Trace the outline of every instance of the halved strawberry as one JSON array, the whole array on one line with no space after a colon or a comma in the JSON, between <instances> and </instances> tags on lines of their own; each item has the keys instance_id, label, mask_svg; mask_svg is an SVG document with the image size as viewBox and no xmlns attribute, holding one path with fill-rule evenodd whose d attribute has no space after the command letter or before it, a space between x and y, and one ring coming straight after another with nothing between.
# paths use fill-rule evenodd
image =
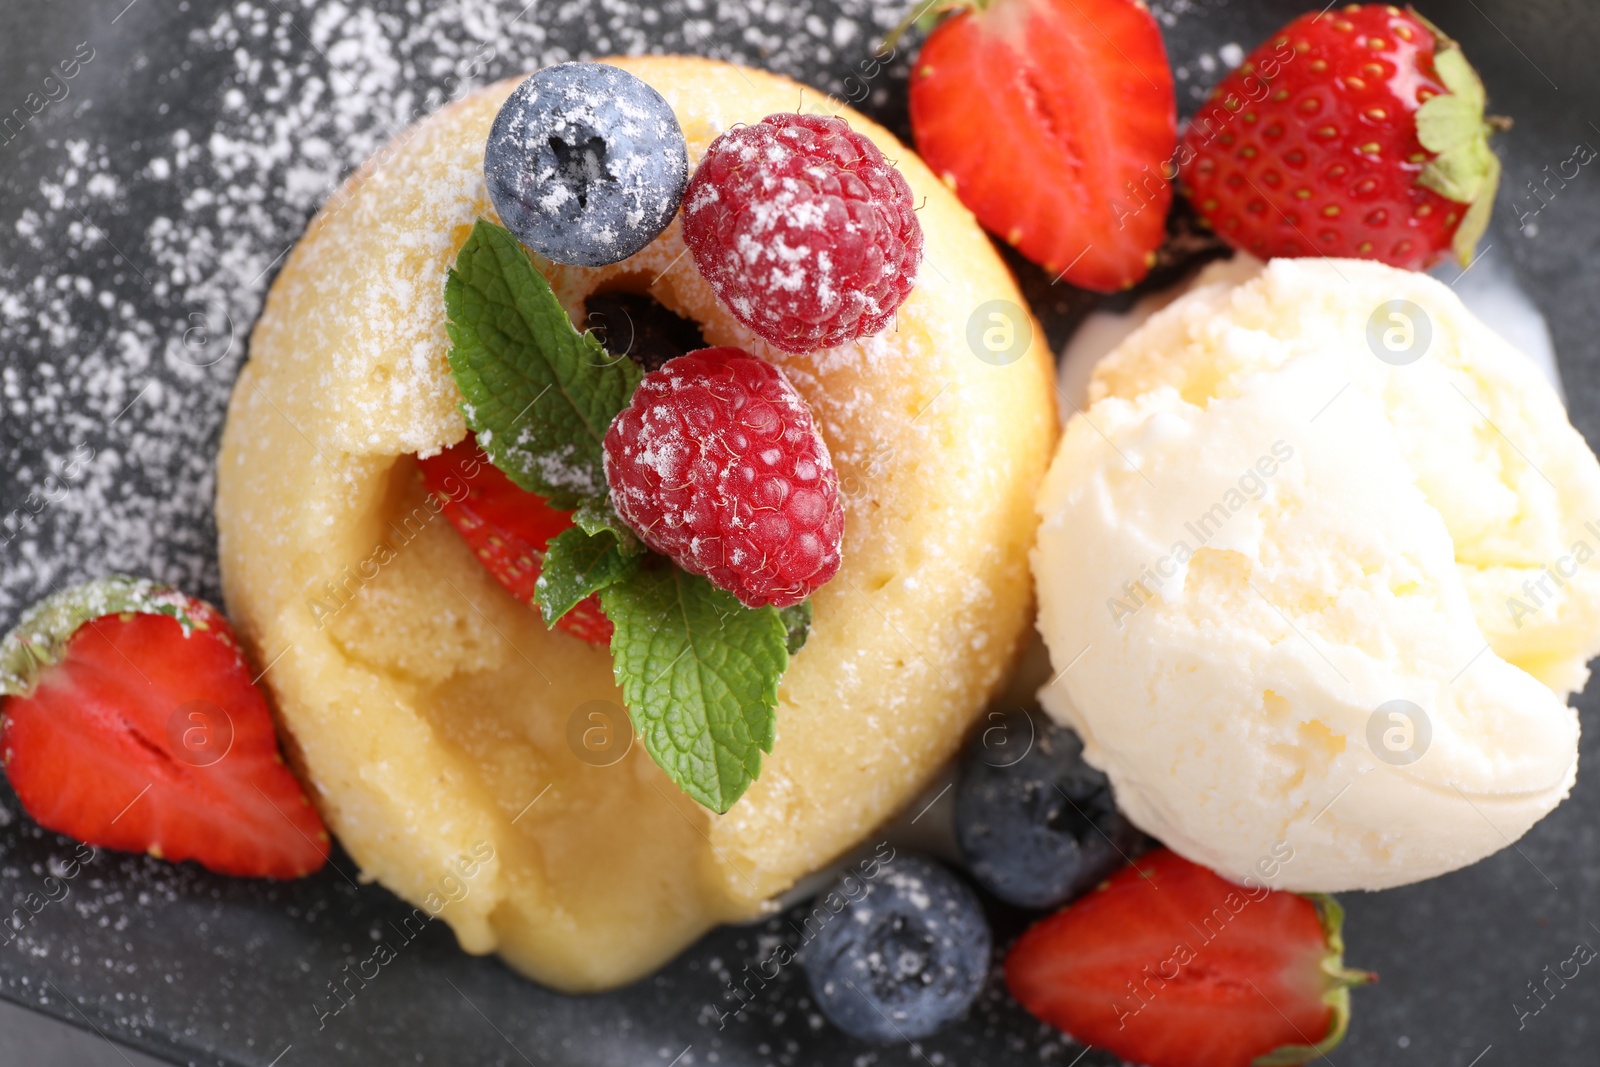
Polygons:
<instances>
[{"instance_id":1,"label":"halved strawberry","mask_svg":"<svg viewBox=\"0 0 1600 1067\"><path fill-rule=\"evenodd\" d=\"M910 115L918 151L985 226L1051 273L1084 288L1107 292L1130 286L1145 276L1163 239L1171 194L1169 163L1177 143L1174 87L1158 25L1140 0L944 0L934 10L959 12L933 29L914 64L910 84Z\"/></svg>"},{"instance_id":2,"label":"halved strawberry","mask_svg":"<svg viewBox=\"0 0 1600 1067\"><path fill-rule=\"evenodd\" d=\"M1239 887L1163 848L1125 867L1085 898L1032 926L1010 951L1005 967L1008 987L1027 1010L1082 1042L1107 1048L1126 1060L1155 1067L1273 1067L1304 1063L1327 1053L1342 1040L1350 1015L1349 987L1374 980L1374 974L1343 968L1342 910L1333 898Z\"/></svg>"},{"instance_id":3,"label":"halved strawberry","mask_svg":"<svg viewBox=\"0 0 1600 1067\"><path fill-rule=\"evenodd\" d=\"M52 596L31 609L0 647L0 760L23 807L42 826L96 846L144 853L174 861L192 859L222 874L280 878L301 877L322 867L330 839L317 813L280 756L271 715L227 620L208 604L146 580L112 576Z\"/></svg>"},{"instance_id":4,"label":"halved strawberry","mask_svg":"<svg viewBox=\"0 0 1600 1067\"><path fill-rule=\"evenodd\" d=\"M443 513L495 579L519 601L532 606L545 550L550 540L574 524L571 513L551 508L544 498L520 488L497 469L471 436L434 456L417 461L427 489L441 502ZM609 644L613 626L601 611L597 596L590 596L557 621L557 627L592 644Z\"/></svg>"}]
</instances>

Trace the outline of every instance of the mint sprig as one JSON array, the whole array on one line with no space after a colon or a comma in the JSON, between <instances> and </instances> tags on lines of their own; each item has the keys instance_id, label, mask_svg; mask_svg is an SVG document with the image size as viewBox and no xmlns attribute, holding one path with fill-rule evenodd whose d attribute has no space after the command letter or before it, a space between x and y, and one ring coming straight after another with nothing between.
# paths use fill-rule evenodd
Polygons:
<instances>
[{"instance_id":1,"label":"mint sprig","mask_svg":"<svg viewBox=\"0 0 1600 1067\"><path fill-rule=\"evenodd\" d=\"M689 574L647 548L618 515L608 494L603 465L603 439L612 421L628 402L644 373L632 360L610 357L593 334L579 332L516 238L500 226L479 219L446 282L451 371L463 398L462 413L492 462L520 487L573 514L574 525L549 542L534 599L548 626L595 593L613 626L613 670L634 724L652 758L693 799L723 813L750 787L774 743L778 685L791 657L804 643L811 624L811 606L751 609L702 577Z\"/></svg>"},{"instance_id":2,"label":"mint sprig","mask_svg":"<svg viewBox=\"0 0 1600 1067\"><path fill-rule=\"evenodd\" d=\"M592 594L629 577L639 568L638 555L624 555L615 536L607 530L592 535L576 525L564 531L549 542L535 588L535 597L547 626L552 626L580 602Z\"/></svg>"},{"instance_id":3,"label":"mint sprig","mask_svg":"<svg viewBox=\"0 0 1600 1067\"><path fill-rule=\"evenodd\" d=\"M446 283L450 368L463 397L462 414L493 463L521 488L544 497L556 508L570 509L606 492L601 443L612 419L627 403L644 372L631 359L612 359L592 333L578 331L516 238L505 229L480 219L459 253Z\"/></svg>"},{"instance_id":4,"label":"mint sprig","mask_svg":"<svg viewBox=\"0 0 1600 1067\"><path fill-rule=\"evenodd\" d=\"M760 774L762 753L770 753L774 742L778 683L788 663L787 631L775 608L751 609L703 578L670 566L641 570L600 592L602 608L615 627L611 645L614 673L635 726L652 758L696 801L717 812L726 812Z\"/></svg>"}]
</instances>

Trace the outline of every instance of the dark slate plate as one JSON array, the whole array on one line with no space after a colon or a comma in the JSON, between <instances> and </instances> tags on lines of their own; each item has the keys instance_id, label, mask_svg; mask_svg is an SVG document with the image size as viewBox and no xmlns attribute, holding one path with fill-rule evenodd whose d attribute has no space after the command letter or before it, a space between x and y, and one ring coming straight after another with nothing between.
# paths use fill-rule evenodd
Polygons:
<instances>
[{"instance_id":1,"label":"dark slate plate","mask_svg":"<svg viewBox=\"0 0 1600 1067\"><path fill-rule=\"evenodd\" d=\"M872 46L900 6L863 0L503 2L392 0L365 8L305 1L8 0L0 14L0 625L52 588L116 567L155 575L218 596L211 503L214 447L247 332L277 263L339 176L406 122L475 84L559 59L618 51L695 51L772 67L862 105L905 135L905 55L874 64ZM38 830L0 790L0 900L15 918L0 943L0 995L179 1063L236 1065L391 1064L1104 1064L1112 1060L1058 1039L1010 1004L995 983L967 1021L916 1047L873 1048L846 1040L817 1018L794 968L786 969L733 1021L725 980L758 955L757 929L718 930L655 977L604 997L562 997L521 980L495 961L464 956L438 923L408 941L398 930L408 909L382 889L358 884L348 856L303 884L237 882L140 858L103 854L74 870L72 843ZM1568 802L1512 849L1450 877L1383 894L1348 896L1350 959L1383 972L1379 988L1357 992L1356 1023L1335 1060L1343 1064L1593 1064L1600 1039L1600 972L1550 979L1580 941L1600 945L1600 787L1588 773ZM1426 12L1462 40L1484 74L1495 108L1518 122L1498 143L1508 171L1488 252L1510 267L1549 319L1577 426L1600 445L1600 363L1596 356L1600 198L1579 146L1600 144L1600 11L1588 0L1435 0ZM1306 1L1159 0L1185 109L1218 74L1224 45L1249 46L1307 6ZM1016 265L1056 345L1096 302ZM398 954L335 1015L328 985L368 958L383 940ZM1585 761L1597 756L1595 687L1582 698ZM1002 944L1025 917L994 911Z\"/></svg>"}]
</instances>

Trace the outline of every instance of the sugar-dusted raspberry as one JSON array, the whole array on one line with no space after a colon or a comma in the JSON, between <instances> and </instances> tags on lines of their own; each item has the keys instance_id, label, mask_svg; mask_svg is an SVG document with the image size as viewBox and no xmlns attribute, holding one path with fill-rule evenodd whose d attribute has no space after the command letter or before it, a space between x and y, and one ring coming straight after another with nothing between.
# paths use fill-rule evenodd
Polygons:
<instances>
[{"instance_id":1,"label":"sugar-dusted raspberry","mask_svg":"<svg viewBox=\"0 0 1600 1067\"><path fill-rule=\"evenodd\" d=\"M690 182L683 204L683 235L698 268L740 322L776 346L795 353L829 347L881 331L888 324L914 284L923 249L923 236L908 183L872 142L836 117L777 113L754 125L734 127L714 140Z\"/></svg>"},{"instance_id":2,"label":"sugar-dusted raspberry","mask_svg":"<svg viewBox=\"0 0 1600 1067\"><path fill-rule=\"evenodd\" d=\"M616 510L650 547L732 593L745 605L786 607L800 602L833 577L840 565L844 515L831 458L805 402L778 368L738 348L717 346L678 357L643 378L630 403L614 420L604 440L604 468Z\"/></svg>"}]
</instances>

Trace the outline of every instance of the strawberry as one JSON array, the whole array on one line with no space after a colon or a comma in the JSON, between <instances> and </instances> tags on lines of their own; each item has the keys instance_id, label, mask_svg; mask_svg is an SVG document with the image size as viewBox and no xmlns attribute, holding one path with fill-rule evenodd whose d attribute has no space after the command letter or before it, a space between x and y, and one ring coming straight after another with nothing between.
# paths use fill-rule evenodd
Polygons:
<instances>
[{"instance_id":1,"label":"strawberry","mask_svg":"<svg viewBox=\"0 0 1600 1067\"><path fill-rule=\"evenodd\" d=\"M1223 79L1186 129L1178 160L1182 189L1202 218L1229 244L1258 256L1334 256L1372 259L1407 269L1425 269L1453 249L1464 267L1487 226L1501 167L1487 140L1500 121L1484 119L1484 88L1457 44L1413 12L1386 5L1352 5L1340 11L1308 14L1290 22Z\"/></svg>"},{"instance_id":2,"label":"strawberry","mask_svg":"<svg viewBox=\"0 0 1600 1067\"><path fill-rule=\"evenodd\" d=\"M1237 886L1163 848L1124 867L1089 895L1031 927L1013 947L1004 965L1009 990L1028 1011L1085 1043L1102 1046L1126 1060L1155 1067L1240 1067L1300 1064L1330 1052L1342 1038L1349 1021L1349 986L1374 980L1371 974L1342 967L1342 908L1332 899Z\"/></svg>"},{"instance_id":3,"label":"strawberry","mask_svg":"<svg viewBox=\"0 0 1600 1067\"><path fill-rule=\"evenodd\" d=\"M426 488L442 503L442 511L492 576L520 602L532 605L544 553L550 540L574 524L571 513L550 507L545 499L515 485L470 438L438 454L418 461ZM612 633L611 622L602 614L597 596L589 596L555 624L572 635L595 644L608 644Z\"/></svg>"},{"instance_id":4,"label":"strawberry","mask_svg":"<svg viewBox=\"0 0 1600 1067\"><path fill-rule=\"evenodd\" d=\"M53 595L30 610L0 645L0 761L24 809L42 826L96 846L147 853L176 862L191 859L220 874L287 879L307 875L324 865L330 839L314 808L280 756L271 713L227 620L210 605L146 580L111 576Z\"/></svg>"},{"instance_id":5,"label":"strawberry","mask_svg":"<svg viewBox=\"0 0 1600 1067\"><path fill-rule=\"evenodd\" d=\"M1140 0L941 0L934 12L959 12L935 26L915 61L910 81L910 117L917 146L924 159L986 227L1060 280L1104 293L1124 288L1144 278L1162 241L1171 194L1169 161L1177 143L1174 87L1158 25Z\"/></svg>"}]
</instances>

